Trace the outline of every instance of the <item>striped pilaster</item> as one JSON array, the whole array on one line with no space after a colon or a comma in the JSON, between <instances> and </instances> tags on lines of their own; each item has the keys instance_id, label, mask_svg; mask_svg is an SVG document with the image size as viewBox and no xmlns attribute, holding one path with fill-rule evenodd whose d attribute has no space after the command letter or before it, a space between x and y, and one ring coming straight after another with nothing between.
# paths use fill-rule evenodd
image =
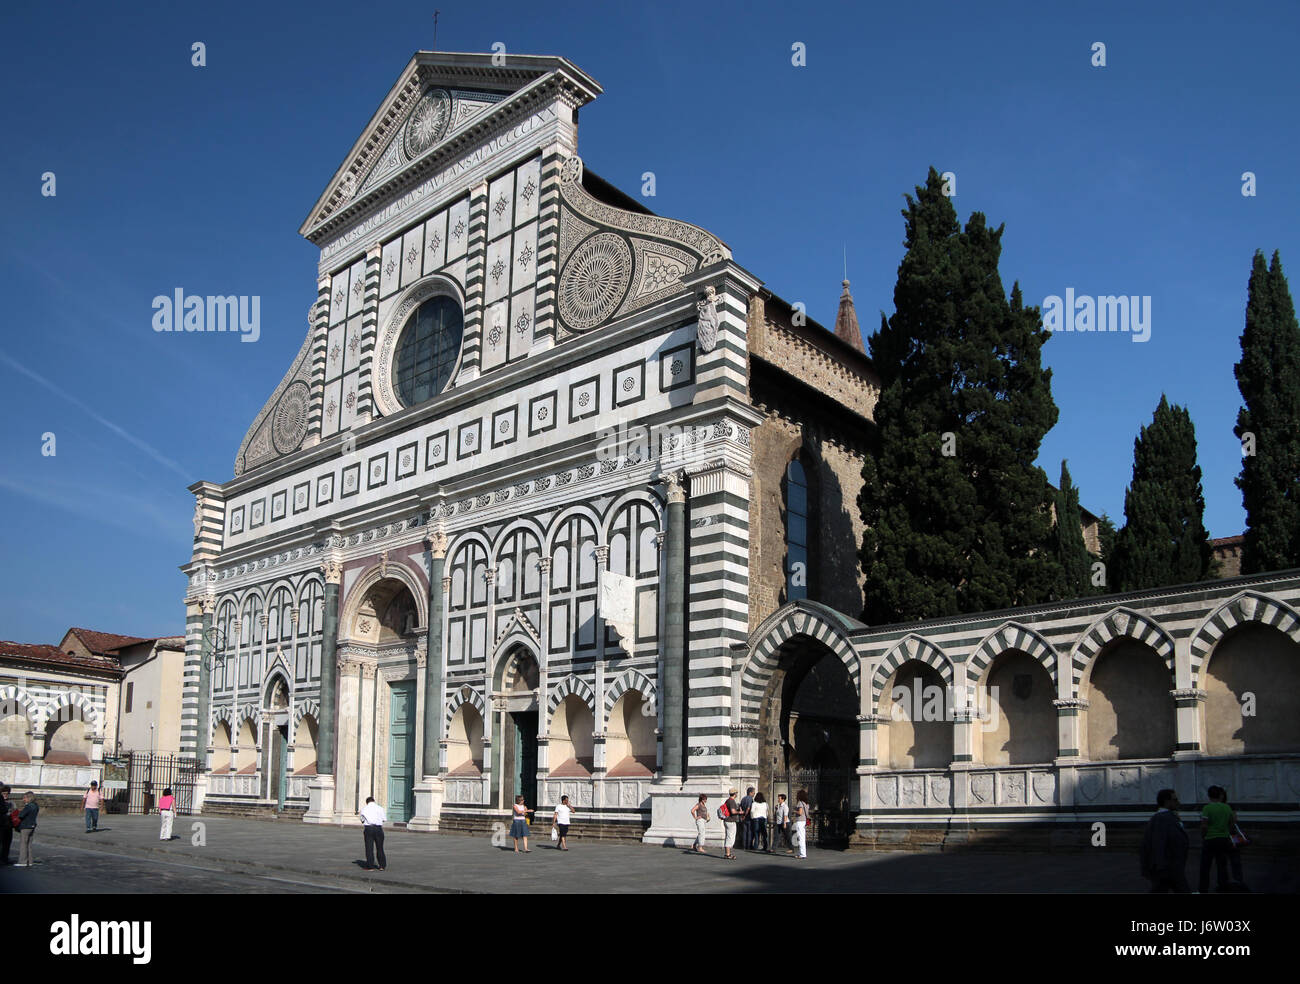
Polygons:
<instances>
[{"instance_id":1,"label":"striped pilaster","mask_svg":"<svg viewBox=\"0 0 1300 984\"><path fill-rule=\"evenodd\" d=\"M324 396L324 383L326 367L328 333L331 305L330 296L333 278L327 275L318 278L318 296L313 312L313 337L310 361L311 385L307 434L303 446L309 447L319 443L321 432Z\"/></svg>"},{"instance_id":2,"label":"striped pilaster","mask_svg":"<svg viewBox=\"0 0 1300 984\"><path fill-rule=\"evenodd\" d=\"M180 744L182 753L197 756L201 767L206 769L206 756L209 737L209 672L207 647L213 620L214 599L205 596L187 601L185 660L183 671Z\"/></svg>"},{"instance_id":3,"label":"striped pilaster","mask_svg":"<svg viewBox=\"0 0 1300 984\"><path fill-rule=\"evenodd\" d=\"M721 776L730 772L732 733L732 645L745 643L748 635L749 478L723 462L698 470L689 476L688 523L687 721L688 777Z\"/></svg>"},{"instance_id":4,"label":"striped pilaster","mask_svg":"<svg viewBox=\"0 0 1300 984\"><path fill-rule=\"evenodd\" d=\"M196 498L194 535L192 551L192 560L197 561L206 561L215 559L221 550L224 531L224 499L220 486L209 482L200 482L190 487Z\"/></svg>"},{"instance_id":5,"label":"striped pilaster","mask_svg":"<svg viewBox=\"0 0 1300 984\"><path fill-rule=\"evenodd\" d=\"M533 349L537 351L552 347L556 338L556 292L558 280L558 259L560 196L560 172L565 156L555 147L547 149L541 164L541 192L538 215L538 252L535 318Z\"/></svg>"},{"instance_id":6,"label":"striped pilaster","mask_svg":"<svg viewBox=\"0 0 1300 984\"><path fill-rule=\"evenodd\" d=\"M716 292L715 304L718 320L717 340L714 349L707 353L697 350L697 403L709 399L726 396L746 401L748 394L747 328L749 295L742 284L729 278L720 278L711 284ZM697 288L697 301L705 300L705 289L703 285Z\"/></svg>"},{"instance_id":7,"label":"striped pilaster","mask_svg":"<svg viewBox=\"0 0 1300 984\"><path fill-rule=\"evenodd\" d=\"M362 324L362 338L359 367L357 412L356 419L357 424L368 423L373 417L373 403L371 369L376 339L380 282L380 264L382 253L381 244L375 243L367 250L366 259Z\"/></svg>"},{"instance_id":8,"label":"striped pilaster","mask_svg":"<svg viewBox=\"0 0 1300 984\"><path fill-rule=\"evenodd\" d=\"M458 379L467 382L477 378L480 372L483 316L483 298L485 279L488 198L488 187L485 181L472 188L469 209L469 224L467 250L466 301L462 363Z\"/></svg>"}]
</instances>

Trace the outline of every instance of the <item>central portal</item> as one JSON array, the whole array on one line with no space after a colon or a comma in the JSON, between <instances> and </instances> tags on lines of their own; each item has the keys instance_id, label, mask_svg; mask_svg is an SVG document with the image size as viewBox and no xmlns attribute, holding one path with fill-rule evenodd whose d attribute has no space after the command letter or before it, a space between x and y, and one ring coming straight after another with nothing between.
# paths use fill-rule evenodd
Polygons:
<instances>
[{"instance_id":1,"label":"central portal","mask_svg":"<svg viewBox=\"0 0 1300 984\"><path fill-rule=\"evenodd\" d=\"M515 738L514 745L514 760L516 764L514 780L514 795L524 795L526 805L537 807L536 797L538 714L535 710L528 712L514 712L510 714L514 727Z\"/></svg>"},{"instance_id":2,"label":"central portal","mask_svg":"<svg viewBox=\"0 0 1300 984\"><path fill-rule=\"evenodd\" d=\"M535 657L524 647L516 646L502 662L496 682L497 736L493 743L496 763L493 773L493 802L498 809L510 809L516 795L523 795L528 807L536 807L537 783L539 716L538 687L538 667Z\"/></svg>"}]
</instances>

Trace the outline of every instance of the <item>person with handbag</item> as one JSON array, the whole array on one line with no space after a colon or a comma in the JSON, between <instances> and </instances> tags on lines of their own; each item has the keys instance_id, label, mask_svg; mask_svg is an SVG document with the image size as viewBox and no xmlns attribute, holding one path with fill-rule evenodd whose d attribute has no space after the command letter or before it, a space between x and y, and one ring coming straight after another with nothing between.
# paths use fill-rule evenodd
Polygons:
<instances>
[{"instance_id":1,"label":"person with handbag","mask_svg":"<svg viewBox=\"0 0 1300 984\"><path fill-rule=\"evenodd\" d=\"M758 792L755 796L750 812L751 834L751 848L765 852L770 850L768 831L768 805L764 793Z\"/></svg>"},{"instance_id":2,"label":"person with handbag","mask_svg":"<svg viewBox=\"0 0 1300 984\"><path fill-rule=\"evenodd\" d=\"M1217 890L1222 893L1244 887L1241 869L1240 855L1233 841L1233 832L1236 827L1237 815L1228 803L1226 790L1215 784L1207 789L1209 801L1203 809L1201 826L1202 840L1198 889L1201 894L1208 894L1211 864L1217 868ZM1228 880L1229 863L1232 867L1233 881L1230 886Z\"/></svg>"},{"instance_id":3,"label":"person with handbag","mask_svg":"<svg viewBox=\"0 0 1300 984\"><path fill-rule=\"evenodd\" d=\"M165 788L158 804L159 813L161 818L160 840L167 841L172 840L172 830L175 813L175 798L170 788Z\"/></svg>"},{"instance_id":4,"label":"person with handbag","mask_svg":"<svg viewBox=\"0 0 1300 984\"><path fill-rule=\"evenodd\" d=\"M793 815L793 841L796 859L807 859L806 840L807 826L811 816L811 811L806 790L797 791Z\"/></svg>"},{"instance_id":5,"label":"person with handbag","mask_svg":"<svg viewBox=\"0 0 1300 984\"><path fill-rule=\"evenodd\" d=\"M510 835L514 841L514 852L519 854L519 843L522 838L524 849L523 853L531 853L528 846L529 826L526 814L536 812L526 807L523 795L517 795L513 807L513 820Z\"/></svg>"},{"instance_id":6,"label":"person with handbag","mask_svg":"<svg viewBox=\"0 0 1300 984\"><path fill-rule=\"evenodd\" d=\"M724 803L719 809L719 818L723 821L724 837L724 858L734 861L737 857L734 851L741 811L736 798L739 791L732 789Z\"/></svg>"},{"instance_id":7,"label":"person with handbag","mask_svg":"<svg viewBox=\"0 0 1300 984\"><path fill-rule=\"evenodd\" d=\"M102 802L102 796L99 790L99 785L97 781L92 780L89 788L83 796L83 807L85 814L86 833L97 832L99 815Z\"/></svg>"},{"instance_id":8,"label":"person with handbag","mask_svg":"<svg viewBox=\"0 0 1300 984\"><path fill-rule=\"evenodd\" d=\"M558 841L558 849L567 851L567 835L571 821L572 813L568 795L563 795L555 810L553 818L553 839Z\"/></svg>"},{"instance_id":9,"label":"person with handbag","mask_svg":"<svg viewBox=\"0 0 1300 984\"><path fill-rule=\"evenodd\" d=\"M18 810L9 798L10 786L0 784L0 865L10 865L10 853L14 831L17 825Z\"/></svg>"},{"instance_id":10,"label":"person with handbag","mask_svg":"<svg viewBox=\"0 0 1300 984\"><path fill-rule=\"evenodd\" d=\"M696 804L691 810L691 816L694 821L696 829L696 836L693 847L693 852L703 854L707 853L705 846L709 816L707 801L707 794L701 793Z\"/></svg>"}]
</instances>

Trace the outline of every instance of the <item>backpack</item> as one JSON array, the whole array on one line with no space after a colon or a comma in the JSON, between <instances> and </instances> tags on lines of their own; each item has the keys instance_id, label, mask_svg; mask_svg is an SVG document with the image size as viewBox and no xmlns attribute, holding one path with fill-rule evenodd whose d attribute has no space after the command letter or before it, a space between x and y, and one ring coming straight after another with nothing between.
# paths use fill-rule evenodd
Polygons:
<instances>
[{"instance_id":1,"label":"backpack","mask_svg":"<svg viewBox=\"0 0 1300 984\"><path fill-rule=\"evenodd\" d=\"M725 820L730 816L730 812L725 801L720 804L717 810L717 815L720 820Z\"/></svg>"}]
</instances>

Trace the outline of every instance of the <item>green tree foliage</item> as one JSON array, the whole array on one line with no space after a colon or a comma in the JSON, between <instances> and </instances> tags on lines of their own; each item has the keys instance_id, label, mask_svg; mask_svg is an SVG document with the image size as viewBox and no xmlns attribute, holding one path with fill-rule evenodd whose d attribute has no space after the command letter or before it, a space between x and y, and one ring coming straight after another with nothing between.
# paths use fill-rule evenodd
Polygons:
<instances>
[{"instance_id":1,"label":"green tree foliage","mask_svg":"<svg viewBox=\"0 0 1300 984\"><path fill-rule=\"evenodd\" d=\"M1056 519L1054 530L1055 552L1062 571L1062 578L1058 596L1062 598L1076 598L1092 593L1090 582L1091 557L1083 537L1081 510L1078 490L1073 484L1066 461L1062 460L1060 482L1054 498Z\"/></svg>"},{"instance_id":2,"label":"green tree foliage","mask_svg":"<svg viewBox=\"0 0 1300 984\"><path fill-rule=\"evenodd\" d=\"M984 215L973 212L964 230L934 168L904 209L906 253L900 265L894 294L895 312L870 339L871 354L882 381L859 505L866 529L860 554L866 576L864 618L875 624L1030 604L1048 599L1062 577L1051 543L1049 486L1043 471L1034 465L1042 439L1059 415L1050 390L1051 372L1041 366L1041 348L1047 337L1038 308L1026 308L1017 284L1007 298L998 270L1002 229L988 229Z\"/></svg>"},{"instance_id":3,"label":"green tree foliage","mask_svg":"<svg viewBox=\"0 0 1300 984\"><path fill-rule=\"evenodd\" d=\"M1193 423L1186 409L1169 403L1163 394L1150 425L1143 427L1135 441L1133 479L1125 498L1126 523L1117 536L1113 562L1107 565L1116 591L1129 591L1204 580L1210 571L1211 551L1203 522L1204 504Z\"/></svg>"},{"instance_id":4,"label":"green tree foliage","mask_svg":"<svg viewBox=\"0 0 1300 984\"><path fill-rule=\"evenodd\" d=\"M1245 404L1239 411L1234 432L1243 442L1243 467L1235 483L1241 489L1247 524L1243 541L1241 572L1245 574L1291 568L1300 564L1300 328L1277 251L1268 267L1261 252L1256 252L1249 281L1245 325L1241 340L1242 356L1234 371Z\"/></svg>"}]
</instances>

